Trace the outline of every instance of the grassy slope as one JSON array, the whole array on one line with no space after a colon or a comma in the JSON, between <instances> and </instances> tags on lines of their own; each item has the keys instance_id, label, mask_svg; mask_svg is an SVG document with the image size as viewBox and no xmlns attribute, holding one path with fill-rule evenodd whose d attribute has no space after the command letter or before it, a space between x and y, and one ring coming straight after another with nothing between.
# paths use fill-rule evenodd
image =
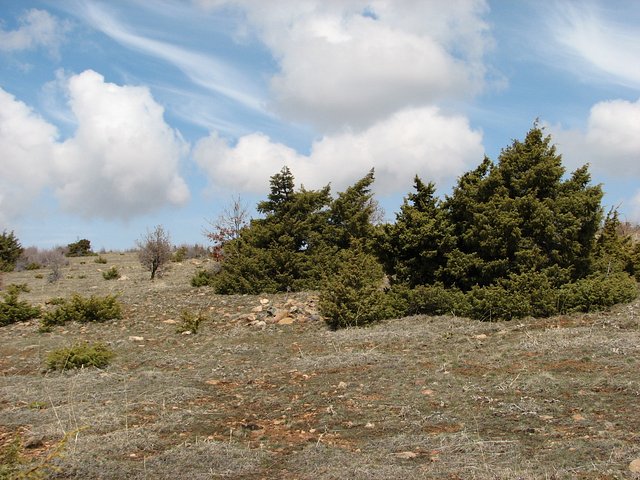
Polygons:
<instances>
[{"instance_id":1,"label":"grassy slope","mask_svg":"<svg viewBox=\"0 0 640 480\"><path fill-rule=\"evenodd\" d=\"M118 293L125 308L125 319L101 325L67 325L41 335L36 321L0 328L0 441L8 441L19 431L31 447L24 454L40 459L65 433L84 428L69 438L56 478L101 479L138 478L170 479L231 478L379 479L396 478L633 478L628 464L640 456L640 303L621 306L608 313L502 323L482 323L454 317L415 317L386 322L370 328L329 332L321 321L306 320L303 314L291 325L249 326L245 319L260 302L259 296L215 296L208 289L192 289L188 282L196 267L191 261L176 266L161 280L151 283L132 255L107 254L108 265L95 264L92 259L72 259L63 279L54 286L36 271L7 274L3 283L29 283L32 291L22 297L37 304L55 296ZM105 341L118 354L109 368L65 373L42 371L47 352L80 340ZM184 308L209 316L197 335L177 335L175 323ZM313 294L267 297L279 309L296 304L302 312L314 310ZM115 264L127 279L105 281L100 273Z\"/></svg>"}]
</instances>

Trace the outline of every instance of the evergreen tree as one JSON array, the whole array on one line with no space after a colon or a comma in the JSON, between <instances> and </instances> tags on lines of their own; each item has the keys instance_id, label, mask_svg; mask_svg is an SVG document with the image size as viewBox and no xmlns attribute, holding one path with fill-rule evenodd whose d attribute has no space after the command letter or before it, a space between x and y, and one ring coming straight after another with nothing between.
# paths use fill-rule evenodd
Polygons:
<instances>
[{"instance_id":1,"label":"evergreen tree","mask_svg":"<svg viewBox=\"0 0 640 480\"><path fill-rule=\"evenodd\" d=\"M371 186L374 181L374 169L371 169L368 174L343 192L339 193L337 198L332 202L328 219L330 227L327 231L329 235L328 241L342 249L349 248L354 240L360 240L368 241L373 237L374 231L372 219L377 207L371 191Z\"/></svg>"},{"instance_id":2,"label":"evergreen tree","mask_svg":"<svg viewBox=\"0 0 640 480\"><path fill-rule=\"evenodd\" d=\"M238 238L225 244L225 257L220 274L213 278L213 284L218 293L249 293L274 292L318 287L323 275L323 267L336 262L332 258L335 250L328 247L325 240L331 199L329 185L317 191L302 188L296 192L294 178L288 167L284 167L281 171L271 177L268 199L259 203L257 209L265 217L252 220L247 228L241 231Z\"/></svg>"},{"instance_id":3,"label":"evergreen tree","mask_svg":"<svg viewBox=\"0 0 640 480\"><path fill-rule=\"evenodd\" d=\"M452 246L448 223L435 197L435 185L431 183L425 184L417 175L414 180L414 191L405 198L394 224L384 225L378 238L377 249L381 262L394 282L406 284L412 287L434 283L439 277L441 269L446 262L446 255Z\"/></svg>"},{"instance_id":4,"label":"evergreen tree","mask_svg":"<svg viewBox=\"0 0 640 480\"><path fill-rule=\"evenodd\" d=\"M0 236L0 271L8 272L13 271L20 256L24 250L13 231L8 232L5 229Z\"/></svg>"},{"instance_id":5,"label":"evergreen tree","mask_svg":"<svg viewBox=\"0 0 640 480\"><path fill-rule=\"evenodd\" d=\"M563 181L564 170L560 156L539 127L535 124L522 142L515 140L511 146L502 151L497 166L485 159L478 169L462 177L452 195L444 204L456 234L456 249L450 254L447 268L443 276L448 283L468 290L475 285L491 285L498 279L529 272L542 271L553 267L553 275L571 279L581 278L587 274L594 245L594 239L602 214L600 204L602 193L600 186L591 186L587 168L583 167L575 171L568 180Z\"/></svg>"}]
</instances>

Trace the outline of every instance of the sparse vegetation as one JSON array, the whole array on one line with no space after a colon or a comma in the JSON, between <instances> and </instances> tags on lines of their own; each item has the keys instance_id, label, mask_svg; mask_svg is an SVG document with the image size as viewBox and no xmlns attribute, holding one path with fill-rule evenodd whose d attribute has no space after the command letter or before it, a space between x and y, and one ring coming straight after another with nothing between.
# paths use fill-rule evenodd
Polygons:
<instances>
[{"instance_id":1,"label":"sparse vegetation","mask_svg":"<svg viewBox=\"0 0 640 480\"><path fill-rule=\"evenodd\" d=\"M637 412L640 300L604 311L489 323L469 320L454 309L460 291L429 285L409 289L395 283L385 298L393 293L418 303L416 310L430 308L436 316L419 316L375 322L364 328L329 329L318 313L318 294L311 292L218 296L188 285L198 266L188 261L176 266L162 282L151 283L134 253L104 255L131 279L117 296L124 313L122 321L86 324L72 322L41 336L32 323L12 324L0 329L0 372L3 381L0 420L3 445L19 431L22 435L23 472L44 462L65 431L70 437L63 455L51 462L60 470L44 477L73 479L166 478L170 476L249 478L378 478L473 478L484 480L498 478L634 478L629 465L640 456L637 439L640 423ZM35 306L56 295L68 303L72 292L102 297L112 292L115 285L104 281L94 262L73 258L62 270L64 280L54 285L34 279L31 271L5 273L5 284L26 283L31 290L18 297ZM86 343L101 342L116 353L106 369L86 368L69 371L44 371L48 352ZM184 310L207 317L195 336L176 335ZM542 278L530 288L545 288Z\"/></svg>"},{"instance_id":2,"label":"sparse vegetation","mask_svg":"<svg viewBox=\"0 0 640 480\"><path fill-rule=\"evenodd\" d=\"M108 262L106 258L101 255L99 255L94 259L94 263L101 264L107 264Z\"/></svg>"},{"instance_id":3,"label":"sparse vegetation","mask_svg":"<svg viewBox=\"0 0 640 480\"><path fill-rule=\"evenodd\" d=\"M84 342L68 347L55 350L49 353L46 360L47 367L51 370L60 370L62 371L72 369L92 367L101 368L108 366L115 353L101 342L90 343Z\"/></svg>"}]
</instances>

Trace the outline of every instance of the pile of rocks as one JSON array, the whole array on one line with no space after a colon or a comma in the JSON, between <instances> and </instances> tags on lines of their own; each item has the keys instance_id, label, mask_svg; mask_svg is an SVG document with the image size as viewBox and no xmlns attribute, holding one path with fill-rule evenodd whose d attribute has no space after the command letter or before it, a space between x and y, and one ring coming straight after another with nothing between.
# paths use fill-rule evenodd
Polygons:
<instances>
[{"instance_id":1,"label":"pile of rocks","mask_svg":"<svg viewBox=\"0 0 640 480\"><path fill-rule=\"evenodd\" d=\"M253 308L249 314L244 315L244 319L248 325L260 328L263 328L270 324L287 325L311 321L318 321L322 319L317 310L315 300L311 299L301 302L292 298L280 303L275 303L267 298L261 298L259 302L260 304Z\"/></svg>"}]
</instances>

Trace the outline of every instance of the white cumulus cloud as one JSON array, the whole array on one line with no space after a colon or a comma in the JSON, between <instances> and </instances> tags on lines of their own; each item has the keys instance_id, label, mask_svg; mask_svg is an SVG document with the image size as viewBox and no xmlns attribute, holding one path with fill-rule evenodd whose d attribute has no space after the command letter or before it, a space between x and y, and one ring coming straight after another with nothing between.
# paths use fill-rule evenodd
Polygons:
<instances>
[{"instance_id":1,"label":"white cumulus cloud","mask_svg":"<svg viewBox=\"0 0 640 480\"><path fill-rule=\"evenodd\" d=\"M180 162L188 150L187 145L178 133L166 124L163 118L163 108L155 102L147 88L143 87L121 86L106 82L100 74L89 70L67 79L70 106L77 125L74 135L63 142L57 140L57 129L38 115L29 107L0 88L0 170L0 220L6 222L27 212L31 202L45 189L51 189L64 210L87 217L128 219L160 208L168 204L183 205L189 198L189 189L179 173Z\"/></svg>"},{"instance_id":2,"label":"white cumulus cloud","mask_svg":"<svg viewBox=\"0 0 640 480\"><path fill-rule=\"evenodd\" d=\"M556 142L565 160L569 165L578 166L589 162L593 169L613 177L618 176L640 176L640 100L633 102L622 100L612 100L597 103L591 108L585 131L563 129L561 125L549 127Z\"/></svg>"},{"instance_id":3,"label":"white cumulus cloud","mask_svg":"<svg viewBox=\"0 0 640 480\"><path fill-rule=\"evenodd\" d=\"M9 52L32 49L40 47L46 48L51 54L56 54L60 45L64 40L64 36L69 27L68 23L59 20L44 10L30 9L20 19L20 25L18 29L6 31L0 28L0 51Z\"/></svg>"},{"instance_id":4,"label":"white cumulus cloud","mask_svg":"<svg viewBox=\"0 0 640 480\"><path fill-rule=\"evenodd\" d=\"M271 2L200 0L201 4L213 8L231 4L245 11L250 30L263 41L279 64L280 70L271 80L274 108L292 119L310 122L322 128L336 130L345 125L364 128L401 109L432 103L441 99L466 97L482 90L485 74L483 55L491 43L483 16L488 8L483 0L454 0L447 2L422 2L393 0L324 2L319 0Z\"/></svg>"},{"instance_id":5,"label":"white cumulus cloud","mask_svg":"<svg viewBox=\"0 0 640 480\"><path fill-rule=\"evenodd\" d=\"M71 77L68 84L71 108L78 125L75 135L58 146L56 154L56 194L63 208L87 217L126 218L151 211L167 203L181 205L189 199L188 187L178 172L180 159L184 155L186 146L179 134L167 125L163 118L163 108L155 102L147 87L121 86L105 82L101 75L93 71L86 71L78 75Z\"/></svg>"},{"instance_id":6,"label":"white cumulus cloud","mask_svg":"<svg viewBox=\"0 0 640 480\"><path fill-rule=\"evenodd\" d=\"M56 128L48 123L25 104L0 88L0 153L0 200L0 223L4 223L26 211L34 198L49 181L51 159L57 132Z\"/></svg>"},{"instance_id":7,"label":"white cumulus cloud","mask_svg":"<svg viewBox=\"0 0 640 480\"><path fill-rule=\"evenodd\" d=\"M327 135L313 143L309 155L300 154L285 145L271 141L266 135L258 133L242 136L234 146L214 133L198 142L194 150L194 157L213 182L219 185L232 186L240 190L262 193L268 189L268 179L284 165L289 166L296 177L296 181L310 188L317 188L330 182L335 189L341 189L363 176L372 167L376 168L376 191L380 193L403 192L409 190L414 175L419 173L425 180L450 181L481 160L483 154L482 134L472 129L465 118L460 116L447 116L434 106L402 110L362 131L357 132L349 131Z\"/></svg>"}]
</instances>

